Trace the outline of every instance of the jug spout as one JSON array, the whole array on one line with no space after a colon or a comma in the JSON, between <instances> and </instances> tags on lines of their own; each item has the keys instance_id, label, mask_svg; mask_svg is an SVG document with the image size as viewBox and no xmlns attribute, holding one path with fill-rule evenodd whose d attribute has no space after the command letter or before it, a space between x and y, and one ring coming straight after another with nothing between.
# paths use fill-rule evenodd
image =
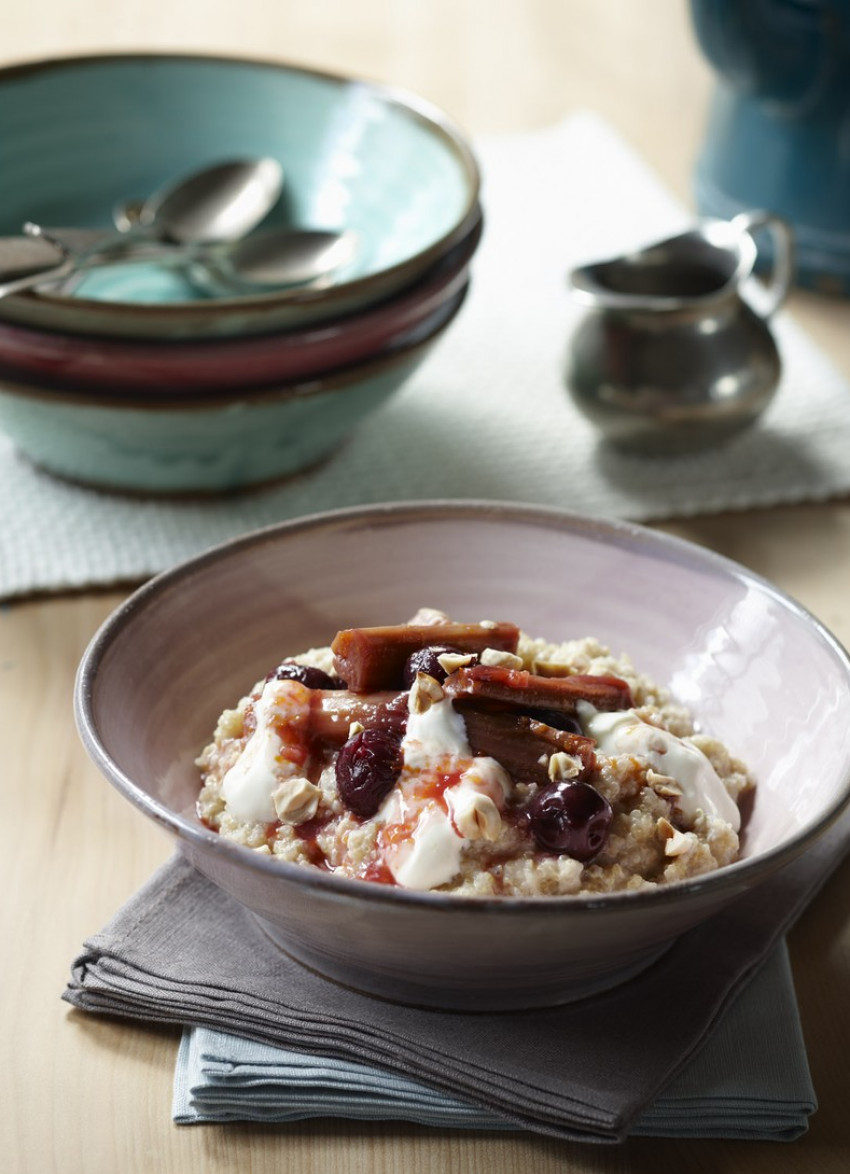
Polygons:
<instances>
[{"instance_id":1,"label":"jug spout","mask_svg":"<svg viewBox=\"0 0 850 1174\"><path fill-rule=\"evenodd\" d=\"M703 312L737 296L741 286L753 271L758 254L753 233L761 228L769 229L774 239L774 272L763 316L769 316L786 296L792 277L792 244L789 229L775 217L759 212L747 212L730 221L707 219L689 230L627 254L577 267L570 274L570 286L575 299L580 303L597 309L638 313L679 312Z\"/></svg>"},{"instance_id":2,"label":"jug spout","mask_svg":"<svg viewBox=\"0 0 850 1174\"><path fill-rule=\"evenodd\" d=\"M702 302L721 300L737 283L739 259L732 250L715 247L701 230L697 229L666 240L641 250L576 268L570 275L570 284L575 297L580 303L602 309L640 311L682 311Z\"/></svg>"}]
</instances>

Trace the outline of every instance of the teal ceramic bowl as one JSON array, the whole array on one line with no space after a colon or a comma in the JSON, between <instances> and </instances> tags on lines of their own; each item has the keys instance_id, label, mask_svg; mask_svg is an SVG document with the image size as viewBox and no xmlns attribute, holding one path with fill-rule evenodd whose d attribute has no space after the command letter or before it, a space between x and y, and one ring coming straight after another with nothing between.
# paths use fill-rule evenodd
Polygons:
<instances>
[{"instance_id":1,"label":"teal ceramic bowl","mask_svg":"<svg viewBox=\"0 0 850 1174\"><path fill-rule=\"evenodd\" d=\"M388 298L409 285L476 227L480 181L476 161L462 134L437 109L417 97L371 83L277 63L203 56L137 54L72 58L26 64L0 70L0 140L3 144L3 183L0 189L0 235L16 235L27 220L49 227L110 227L115 204L144 196L183 175L223 159L271 155L284 167L284 193L262 226L289 225L316 229L353 230L359 243L354 258L327 287L232 297L203 296L179 272L138 264L95 271L68 293L41 289L0 299L0 318L44 329L79 334L141 338L212 338L265 333L334 318Z\"/></svg>"},{"instance_id":2,"label":"teal ceramic bowl","mask_svg":"<svg viewBox=\"0 0 850 1174\"><path fill-rule=\"evenodd\" d=\"M41 469L61 478L103 490L132 492L147 495L218 494L252 489L302 473L330 457L351 432L388 399L411 376L461 308L468 286L464 286L446 306L429 333L404 347L327 376L255 389L201 395L195 392L157 397L146 394L72 391L12 383L0 377L0 426L20 453Z\"/></svg>"}]
</instances>

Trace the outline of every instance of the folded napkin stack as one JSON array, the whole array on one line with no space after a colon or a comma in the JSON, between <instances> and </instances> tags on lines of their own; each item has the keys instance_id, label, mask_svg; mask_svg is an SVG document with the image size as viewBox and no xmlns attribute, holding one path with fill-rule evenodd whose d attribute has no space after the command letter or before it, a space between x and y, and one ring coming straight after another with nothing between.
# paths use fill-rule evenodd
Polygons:
<instances>
[{"instance_id":1,"label":"folded napkin stack","mask_svg":"<svg viewBox=\"0 0 850 1174\"><path fill-rule=\"evenodd\" d=\"M272 1046L209 1028L188 1028L183 1033L176 1067L173 1114L179 1124L240 1122L281 1123L313 1117L332 1117L365 1120L403 1120L440 1128L517 1129L516 1125L504 1117L384 1068ZM629 1131L632 1136L718 1137L754 1140L794 1140L802 1134L816 1105L799 1021L787 951L783 942L729 1008L702 1049L637 1118ZM567 1047L564 1067L572 1067Z\"/></svg>"},{"instance_id":2,"label":"folded napkin stack","mask_svg":"<svg viewBox=\"0 0 850 1174\"><path fill-rule=\"evenodd\" d=\"M813 848L711 921L683 936L654 966L619 988L565 1007L520 1013L458 1014L408 1008L358 994L307 971L278 950L249 912L212 886L178 854L88 943L75 963L64 998L83 1010L215 1030L184 1041L175 1104L177 1120L240 1119L285 1119L347 1109L346 1115L375 1117L377 1098L387 1116L398 1117L400 1103L414 1119L490 1125L495 1117L505 1125L570 1139L617 1142L633 1131L735 1136L796 1137L814 1107L784 957L775 953L783 935L850 847L850 813L846 813ZM297 1054L287 1056L222 1039L221 1032ZM429 1088L413 1111L417 1083ZM744 990L757 973L762 987Z\"/></svg>"},{"instance_id":3,"label":"folded napkin stack","mask_svg":"<svg viewBox=\"0 0 850 1174\"><path fill-rule=\"evenodd\" d=\"M674 233L693 222L693 215L674 200L640 159L597 116L583 112L557 126L525 134L498 136L475 144L483 175L484 238L473 262L470 295L450 330L408 383L321 470L274 489L213 502L136 500L66 485L29 467L0 435L0 599L29 591L137 580L249 529L338 506L428 498L511 500L639 521L790 502L821 500L850 491L850 389L840 374L786 314L774 320L784 373L777 396L756 426L724 446L696 455L652 459L609 452L565 392L563 374L568 339L582 312L570 298L566 274L574 265L608 257Z\"/></svg>"}]
</instances>

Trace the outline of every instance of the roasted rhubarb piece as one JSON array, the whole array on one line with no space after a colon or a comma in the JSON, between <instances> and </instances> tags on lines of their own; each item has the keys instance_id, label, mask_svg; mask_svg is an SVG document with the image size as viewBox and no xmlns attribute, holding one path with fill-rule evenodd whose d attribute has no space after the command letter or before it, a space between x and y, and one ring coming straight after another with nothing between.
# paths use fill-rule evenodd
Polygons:
<instances>
[{"instance_id":1,"label":"roasted rhubarb piece","mask_svg":"<svg viewBox=\"0 0 850 1174\"><path fill-rule=\"evenodd\" d=\"M399 693L391 691L366 694L354 694L346 690L314 690L311 698L310 731L311 737L317 741L340 746L347 741L351 724L356 722L365 728L382 728L402 731L407 715L408 696L406 692Z\"/></svg>"},{"instance_id":2,"label":"roasted rhubarb piece","mask_svg":"<svg viewBox=\"0 0 850 1174\"><path fill-rule=\"evenodd\" d=\"M530 717L513 713L471 709L464 709L464 717L468 741L474 754L495 758L517 782L536 783L542 786L549 783L548 765L551 754L562 752L580 758L582 765L582 775L591 771L595 764L594 743L592 739L568 731L558 730Z\"/></svg>"},{"instance_id":3,"label":"roasted rhubarb piece","mask_svg":"<svg viewBox=\"0 0 850 1174\"><path fill-rule=\"evenodd\" d=\"M515 653L519 637L519 630L516 625L508 623L480 624L436 623L347 629L338 632L331 646L337 674L352 692L363 693L401 687L405 663L410 655L420 649L435 645L447 646L465 653L479 653L488 648Z\"/></svg>"},{"instance_id":4,"label":"roasted rhubarb piece","mask_svg":"<svg viewBox=\"0 0 850 1174\"><path fill-rule=\"evenodd\" d=\"M525 670L481 665L475 665L457 670L446 679L443 688L453 699L458 709L481 703L500 704L526 711L530 709L544 709L573 714L579 700L587 701L598 710L609 711L629 708L632 704L631 691L626 681L616 677L596 675L575 675L564 677L544 677L532 674Z\"/></svg>"}]
</instances>

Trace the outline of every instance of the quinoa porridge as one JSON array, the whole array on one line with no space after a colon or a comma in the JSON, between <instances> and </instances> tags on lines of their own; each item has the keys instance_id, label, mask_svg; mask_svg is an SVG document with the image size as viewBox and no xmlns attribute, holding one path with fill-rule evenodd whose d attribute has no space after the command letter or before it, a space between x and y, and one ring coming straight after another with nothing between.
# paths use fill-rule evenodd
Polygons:
<instances>
[{"instance_id":1,"label":"quinoa porridge","mask_svg":"<svg viewBox=\"0 0 850 1174\"><path fill-rule=\"evenodd\" d=\"M699 876L735 861L739 850L739 798L754 785L745 767L721 742L696 730L692 716L657 685L591 636L555 644L528 635L509 623L456 623L426 608L405 625L342 630L328 648L313 649L285 660L219 719L212 740L197 760L202 779L197 812L207 826L259 853L373 882L473 896L590 894L639 889Z\"/></svg>"}]
</instances>

